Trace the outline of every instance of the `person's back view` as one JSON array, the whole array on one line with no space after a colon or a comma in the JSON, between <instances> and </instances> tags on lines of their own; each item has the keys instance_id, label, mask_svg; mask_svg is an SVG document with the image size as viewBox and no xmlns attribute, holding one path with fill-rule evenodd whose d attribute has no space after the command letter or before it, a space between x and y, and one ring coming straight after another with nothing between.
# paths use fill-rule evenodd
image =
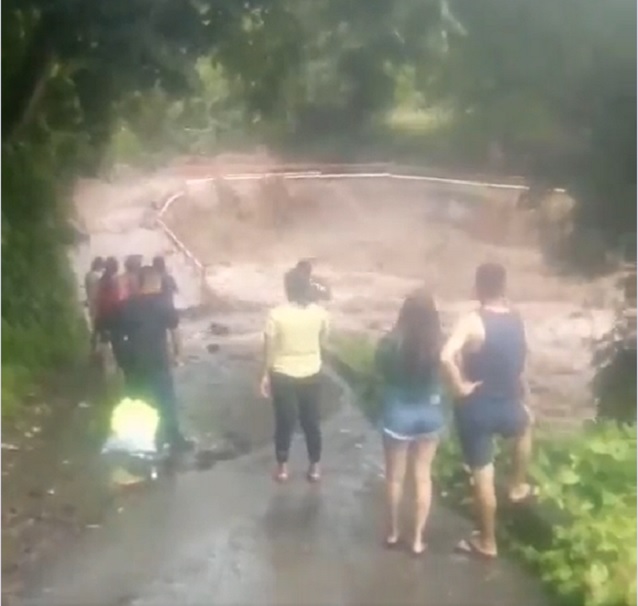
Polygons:
<instances>
[{"instance_id":1,"label":"person's back view","mask_svg":"<svg viewBox=\"0 0 638 606\"><path fill-rule=\"evenodd\" d=\"M96 313L95 326L97 338L101 344L110 343L113 355L117 363L121 368L122 356L122 345L118 337L117 327L119 302L120 296L117 275L119 267L117 259L109 256L105 261L105 268L96 288L96 298L95 305Z\"/></svg>"},{"instance_id":2,"label":"person's back view","mask_svg":"<svg viewBox=\"0 0 638 606\"><path fill-rule=\"evenodd\" d=\"M174 307L174 298L178 291L178 288L174 278L167 270L165 260L162 256L155 256L152 262L153 267L161 277L161 293L167 302L172 307Z\"/></svg>"},{"instance_id":3,"label":"person's back view","mask_svg":"<svg viewBox=\"0 0 638 606\"><path fill-rule=\"evenodd\" d=\"M321 349L328 330L328 312L310 299L308 279L296 267L285 275L285 288L288 302L272 309L268 316L264 333L264 363L260 388L263 396L272 398L275 415L275 451L278 466L276 476L277 481L285 481L288 477L288 456L297 415L299 415L306 442L310 465L307 476L309 481L318 481L320 476L319 467L322 445L320 427L320 390L322 359Z\"/></svg>"},{"instance_id":4,"label":"person's back view","mask_svg":"<svg viewBox=\"0 0 638 606\"><path fill-rule=\"evenodd\" d=\"M487 308L482 308L477 311L483 325L485 336L481 347L475 351L469 350L464 353L463 360L465 373L469 381L481 383L470 398L488 398L495 402L503 402L507 404L517 401L520 395L520 377L524 369L526 352L525 332L521 317L513 311L497 311Z\"/></svg>"},{"instance_id":5,"label":"person's back view","mask_svg":"<svg viewBox=\"0 0 638 606\"><path fill-rule=\"evenodd\" d=\"M332 293L330 288L325 281L313 275L313 269L311 261L308 259L302 259L297 264L295 268L308 282L311 300L316 302L323 301L330 301L332 298Z\"/></svg>"},{"instance_id":6,"label":"person's back view","mask_svg":"<svg viewBox=\"0 0 638 606\"><path fill-rule=\"evenodd\" d=\"M524 374L527 350L524 326L520 316L505 299L506 270L498 264L486 263L477 269L475 286L480 308L459 320L442 352L442 359L457 397L455 409L455 422L465 462L472 472L480 530L479 536L462 541L459 545L460 550L485 557L495 557L497 553L495 526L496 497L494 484L493 451L493 440L496 435L511 439L514 447L513 473L510 482L509 497L512 502L519 502L534 494L536 490L525 481L531 449L531 417L525 405L525 381Z\"/></svg>"},{"instance_id":7,"label":"person's back view","mask_svg":"<svg viewBox=\"0 0 638 606\"><path fill-rule=\"evenodd\" d=\"M393 330L380 340L375 357L375 367L383 386L381 399L382 407L381 422L385 456L387 527L386 546L394 548L400 544L400 508L408 465L413 474L416 497L413 514L414 520L410 544L412 554L417 555L424 553L423 532L428 518L431 501L431 468L440 435L445 423L439 374L439 352L441 341L441 330L438 312L432 296L420 289L407 297L403 304Z\"/></svg>"},{"instance_id":8,"label":"person's back view","mask_svg":"<svg viewBox=\"0 0 638 606\"><path fill-rule=\"evenodd\" d=\"M142 256L138 254L126 256L124 264L124 272L118 277L119 289L120 303L122 303L137 293L139 289L139 276L142 265Z\"/></svg>"},{"instance_id":9,"label":"person's back view","mask_svg":"<svg viewBox=\"0 0 638 606\"><path fill-rule=\"evenodd\" d=\"M95 354L98 338L98 333L96 327L97 309L99 289L99 283L105 268L105 264L104 259L100 256L96 256L92 262L90 270L86 273L84 284L85 287L86 301L91 333L91 352Z\"/></svg>"},{"instance_id":10,"label":"person's back view","mask_svg":"<svg viewBox=\"0 0 638 606\"><path fill-rule=\"evenodd\" d=\"M160 441L166 441L175 449L180 450L188 445L179 428L175 389L171 369L172 364L179 353L179 339L177 333L179 319L175 310L167 304L161 293L161 278L154 268L147 266L140 269L139 291L123 304L120 317L120 327L127 341L128 382L127 387L131 396L155 403L161 414L161 430ZM169 351L169 340L173 350Z\"/></svg>"}]
</instances>

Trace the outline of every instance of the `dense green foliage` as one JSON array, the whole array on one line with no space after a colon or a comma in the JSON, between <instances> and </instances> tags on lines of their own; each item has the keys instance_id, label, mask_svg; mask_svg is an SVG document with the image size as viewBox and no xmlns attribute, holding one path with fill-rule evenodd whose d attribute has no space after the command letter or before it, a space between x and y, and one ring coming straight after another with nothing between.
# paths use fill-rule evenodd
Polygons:
<instances>
[{"instance_id":1,"label":"dense green foliage","mask_svg":"<svg viewBox=\"0 0 638 606\"><path fill-rule=\"evenodd\" d=\"M544 544L537 540L543 533L510 525L507 537L515 548L541 573L542 577L567 604L591 606L632 606L636 604L636 471L636 426L620 427L614 423L598 422L577 434L556 436L546 432L537 433L532 476L541 489L540 508L548 511L548 519L560 521L551 526L548 543ZM357 401L368 418L375 420L379 404L379 382L372 369L374 343L365 336L336 336L332 345L333 354L353 370L354 386L358 393ZM434 464L434 477L440 492L454 504L465 506L469 496L467 477L462 468L458 443L452 433L441 445ZM506 457L497 456L497 475L505 471ZM525 537L525 544L518 539L522 533Z\"/></svg>"},{"instance_id":2,"label":"dense green foliage","mask_svg":"<svg viewBox=\"0 0 638 606\"><path fill-rule=\"evenodd\" d=\"M635 1L626 0L602 3L597 0L323 0L162 0L116 0L95 3L88 0L9 0L3 3L3 211L2 245L4 277L2 322L14 354L2 366L29 368L59 361L61 342L70 354L75 339L61 340L57 334L75 334L78 316L65 265L65 201L73 179L117 160L156 165L179 153L208 153L250 142L321 147L335 154L344 144L370 153L377 148L394 155L404 147L423 161L520 172L543 187L563 185L578 199L579 233L600 233L611 247L636 224L635 59Z\"/></svg>"},{"instance_id":3,"label":"dense green foliage","mask_svg":"<svg viewBox=\"0 0 638 606\"><path fill-rule=\"evenodd\" d=\"M71 211L68 201L75 176L95 173L101 165L114 128L121 116L135 111L135 101L142 94L172 94L184 97L196 68L196 60L218 47L225 36L231 37L241 30L243 16L254 8L252 2L162 2L150 4L144 0L126 0L94 3L83 0L10 0L2 4L3 29L2 80L3 87L2 172L2 327L3 415L11 414L24 396L35 391L36 385L48 372L73 363L85 350L86 336L69 269L66 247L71 243L67 221ZM267 9L270 3L265 0L255 5Z\"/></svg>"},{"instance_id":4,"label":"dense green foliage","mask_svg":"<svg viewBox=\"0 0 638 606\"><path fill-rule=\"evenodd\" d=\"M632 311L635 312L636 300L636 278L635 271L631 271L618 282L624 295L624 300L617 310L614 324L608 333L604 335L596 345L592 362L597 370L592 387L597 400L597 418L612 420L622 423L635 424L637 419L637 406L636 339L635 322Z\"/></svg>"},{"instance_id":5,"label":"dense green foliage","mask_svg":"<svg viewBox=\"0 0 638 606\"><path fill-rule=\"evenodd\" d=\"M556 587L561 594L572 599L573 604L583 603L587 606L616 606L636 604L636 427L620 428L612 423L606 424L600 423L589 428L583 434L560 440L545 439L539 444L534 473L536 480L543 489L543 500L552 504L568 514L571 523L555 528L551 548L543 551L527 549L526 554L541 570L544 579Z\"/></svg>"},{"instance_id":6,"label":"dense green foliage","mask_svg":"<svg viewBox=\"0 0 638 606\"><path fill-rule=\"evenodd\" d=\"M636 424L637 416L637 375L636 371L637 361L635 340L629 343L625 334L619 335L617 330L612 330L603 342L599 344L593 360L598 368L592 385L597 399L597 416L601 419L613 420L625 424Z\"/></svg>"}]
</instances>

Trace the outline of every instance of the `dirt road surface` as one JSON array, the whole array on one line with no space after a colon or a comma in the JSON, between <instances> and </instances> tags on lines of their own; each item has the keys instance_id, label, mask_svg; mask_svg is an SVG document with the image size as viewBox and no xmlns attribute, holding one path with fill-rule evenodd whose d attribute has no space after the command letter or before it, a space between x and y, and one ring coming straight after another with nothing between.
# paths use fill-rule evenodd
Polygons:
<instances>
[{"instance_id":1,"label":"dirt road surface","mask_svg":"<svg viewBox=\"0 0 638 606\"><path fill-rule=\"evenodd\" d=\"M292 478L286 486L271 481L272 455L270 446L204 472L191 471L160 480L150 490L123 501L99 528L88 530L73 548L57 555L31 582L31 588L20 603L26 606L144 606L225 604L336 604L423 604L481 606L488 604L544 605L548 602L538 583L506 559L490 565L453 554L453 544L472 530L467 521L436 503L428 530L429 552L417 561L405 553L387 552L382 547L381 441L349 403L341 386L326 384L324 410L339 410L324 422L325 449L324 478L320 485L309 485L304 477L306 463L301 436L296 436L292 461ZM258 344L246 334L242 344L221 343L223 361L201 362L199 369L183 367L179 381L184 419L203 434L215 427L216 416L231 408L242 409L245 424L250 410L263 439L271 427L269 404L254 396L255 368L245 357L247 343L252 350Z\"/></svg>"}]
</instances>

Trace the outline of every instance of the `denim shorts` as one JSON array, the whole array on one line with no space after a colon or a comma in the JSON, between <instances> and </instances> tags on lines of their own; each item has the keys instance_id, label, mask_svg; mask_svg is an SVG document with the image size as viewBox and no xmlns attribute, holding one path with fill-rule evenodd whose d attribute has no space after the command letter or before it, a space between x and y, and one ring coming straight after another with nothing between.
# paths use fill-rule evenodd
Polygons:
<instances>
[{"instance_id":1,"label":"denim shorts","mask_svg":"<svg viewBox=\"0 0 638 606\"><path fill-rule=\"evenodd\" d=\"M469 398L465 401L456 403L454 413L456 427L465 463L472 469L479 469L493 462L494 454L493 438L497 436L505 438L513 438L521 435L526 429L530 422L529 415L520 401L486 397L485 396Z\"/></svg>"},{"instance_id":2,"label":"denim shorts","mask_svg":"<svg viewBox=\"0 0 638 606\"><path fill-rule=\"evenodd\" d=\"M441 434L445 426L445 417L442 404L442 396L438 393L427 394L418 399L406 399L404 395L396 390L387 389L383 395L381 422L381 428L384 435L400 441L410 441L436 438Z\"/></svg>"}]
</instances>

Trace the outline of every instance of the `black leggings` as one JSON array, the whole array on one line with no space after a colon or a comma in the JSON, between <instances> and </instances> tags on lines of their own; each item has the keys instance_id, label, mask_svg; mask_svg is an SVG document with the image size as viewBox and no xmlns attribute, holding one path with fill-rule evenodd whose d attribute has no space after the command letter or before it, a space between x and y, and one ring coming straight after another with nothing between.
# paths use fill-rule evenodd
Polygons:
<instances>
[{"instance_id":1,"label":"black leggings","mask_svg":"<svg viewBox=\"0 0 638 606\"><path fill-rule=\"evenodd\" d=\"M274 372L270 374L272 400L275 414L275 453L278 464L287 462L292 438L296 423L297 415L299 415L300 424L305 436L308 456L311 463L319 463L322 445L320 426L320 374L302 378L295 378Z\"/></svg>"}]
</instances>

